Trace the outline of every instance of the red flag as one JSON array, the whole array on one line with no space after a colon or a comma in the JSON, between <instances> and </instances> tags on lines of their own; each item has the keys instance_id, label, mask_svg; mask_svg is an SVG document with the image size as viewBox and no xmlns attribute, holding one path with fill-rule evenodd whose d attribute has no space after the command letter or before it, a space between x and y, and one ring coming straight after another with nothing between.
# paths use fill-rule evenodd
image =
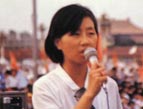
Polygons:
<instances>
[{"instance_id":1,"label":"red flag","mask_svg":"<svg viewBox=\"0 0 143 109\"><path fill-rule=\"evenodd\" d=\"M112 58L113 63L115 67L117 67L118 59L117 53L115 52L114 51Z\"/></svg>"},{"instance_id":2,"label":"red flag","mask_svg":"<svg viewBox=\"0 0 143 109\"><path fill-rule=\"evenodd\" d=\"M44 48L40 50L40 56L42 60L46 60L47 58L47 56L45 52Z\"/></svg>"},{"instance_id":3,"label":"red flag","mask_svg":"<svg viewBox=\"0 0 143 109\"><path fill-rule=\"evenodd\" d=\"M99 34L97 41L97 47L98 59L100 63L103 59L103 55L102 44L102 39L100 35Z\"/></svg>"},{"instance_id":4,"label":"red flag","mask_svg":"<svg viewBox=\"0 0 143 109\"><path fill-rule=\"evenodd\" d=\"M10 57L10 63L11 69L16 69L17 71L18 68L17 61L15 56L13 52L11 52L9 53Z\"/></svg>"},{"instance_id":5,"label":"red flag","mask_svg":"<svg viewBox=\"0 0 143 109\"><path fill-rule=\"evenodd\" d=\"M143 82L143 66L140 66L138 70L139 77L139 81L142 82Z\"/></svg>"}]
</instances>

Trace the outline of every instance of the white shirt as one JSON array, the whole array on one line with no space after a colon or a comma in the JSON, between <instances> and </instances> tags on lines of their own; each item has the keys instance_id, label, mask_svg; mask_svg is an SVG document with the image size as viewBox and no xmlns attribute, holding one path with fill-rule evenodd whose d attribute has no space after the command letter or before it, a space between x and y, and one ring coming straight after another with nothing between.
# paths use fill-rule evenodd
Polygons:
<instances>
[{"instance_id":1,"label":"white shirt","mask_svg":"<svg viewBox=\"0 0 143 109\"><path fill-rule=\"evenodd\" d=\"M56 68L56 69L47 74L40 78L34 83L33 90L33 96L32 98L34 109L73 109L77 102L74 96L77 90L81 89L80 88L70 77L64 70L60 65ZM109 78L107 83L106 86L108 93L108 98L110 109L122 109L121 103L118 91L118 88L116 83L113 79ZM107 101L105 92L102 88L101 91L99 93L95 98L93 102L93 106L94 105L96 109L107 109ZM87 87L88 78L88 74L85 83L85 87Z\"/></svg>"},{"instance_id":2,"label":"white shirt","mask_svg":"<svg viewBox=\"0 0 143 109\"><path fill-rule=\"evenodd\" d=\"M16 88L18 85L18 79L17 81L16 77L9 75L5 80L6 88Z\"/></svg>"}]
</instances>

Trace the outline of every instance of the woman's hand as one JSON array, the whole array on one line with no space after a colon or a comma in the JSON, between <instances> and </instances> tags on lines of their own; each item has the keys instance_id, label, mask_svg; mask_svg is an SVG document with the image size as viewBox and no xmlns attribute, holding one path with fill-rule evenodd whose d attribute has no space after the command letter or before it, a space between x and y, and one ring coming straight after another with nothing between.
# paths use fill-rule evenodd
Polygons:
<instances>
[{"instance_id":1,"label":"woman's hand","mask_svg":"<svg viewBox=\"0 0 143 109\"><path fill-rule=\"evenodd\" d=\"M86 94L90 97L93 98L97 95L101 88L104 82L105 83L107 81L107 77L106 76L103 72L104 72L104 68L103 65L95 63L94 63L90 65L91 67L91 69L89 73L89 80L87 89L85 93Z\"/></svg>"}]
</instances>

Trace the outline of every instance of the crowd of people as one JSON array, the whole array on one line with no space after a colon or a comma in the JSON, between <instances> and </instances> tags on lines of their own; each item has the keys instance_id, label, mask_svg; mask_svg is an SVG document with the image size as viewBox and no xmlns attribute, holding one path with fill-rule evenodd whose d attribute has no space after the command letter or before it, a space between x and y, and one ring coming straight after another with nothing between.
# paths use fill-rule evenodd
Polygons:
<instances>
[{"instance_id":1,"label":"crowd of people","mask_svg":"<svg viewBox=\"0 0 143 109\"><path fill-rule=\"evenodd\" d=\"M112 67L109 72L108 75L111 77L118 83L119 91L123 106L123 109L142 109L143 107L143 80L142 76L143 74L143 70L141 70L142 68L142 63L138 63L134 61L129 61L131 62L117 62L118 66L115 67L115 66Z\"/></svg>"},{"instance_id":2,"label":"crowd of people","mask_svg":"<svg viewBox=\"0 0 143 109\"><path fill-rule=\"evenodd\" d=\"M108 70L107 74L111 77L118 83L119 91L122 102L124 108L122 109L142 109L143 107L143 80L140 79L139 70L139 65L135 62L130 62L130 64L128 63L122 62L122 64L117 64L120 65L115 67L110 61L107 61L108 65L105 64L105 65ZM6 66L0 65L0 91L25 91L29 92L27 94L30 99L32 95L32 87L34 80L34 74L32 70L33 69L28 68L22 69L22 68L18 70L14 69L6 69ZM56 64L51 64L52 68L49 70L51 70L56 67ZM31 107L31 108L28 109L32 109L32 103L29 107ZM43 68L40 65L39 70ZM40 73L39 77L42 76ZM45 74L43 73L42 73L43 75ZM45 71L44 68L43 70Z\"/></svg>"},{"instance_id":3,"label":"crowd of people","mask_svg":"<svg viewBox=\"0 0 143 109\"><path fill-rule=\"evenodd\" d=\"M56 64L53 63L49 61L47 62L48 64L48 70L45 65L42 61L36 65L38 66L37 69L37 74L34 73L33 68L34 68L31 64L34 62L28 61L28 64L17 63L17 66L14 67L9 64L5 63L7 64L1 64L0 62L0 92L6 92L11 91L11 92L15 91L20 92L18 91L22 92L26 92L27 98L27 103L26 103L28 107L28 109L33 109L32 102L32 87L35 80L35 78L39 78L45 74L50 70L56 67ZM38 75L37 76L37 77L34 76Z\"/></svg>"},{"instance_id":4,"label":"crowd of people","mask_svg":"<svg viewBox=\"0 0 143 109\"><path fill-rule=\"evenodd\" d=\"M0 75L1 79L1 83L0 85L1 91L25 91L30 88L28 87L33 84L33 79L34 75L31 75L29 70L28 72L28 69L23 70L21 69L4 69L6 70L2 70L0 71L1 73L0 72L1 77Z\"/></svg>"},{"instance_id":5,"label":"crowd of people","mask_svg":"<svg viewBox=\"0 0 143 109\"><path fill-rule=\"evenodd\" d=\"M32 109L32 99L31 101L32 95L32 87L34 80L34 75L31 69L26 68L22 69L24 68L17 69L11 68L6 68L9 66L5 65L0 65L0 92L6 92L11 91L11 92L15 91L13 92L17 91L17 95L19 92L23 92L26 93L27 97L27 101L28 100L26 103L28 107L28 109ZM24 102L26 101L21 101Z\"/></svg>"}]
</instances>

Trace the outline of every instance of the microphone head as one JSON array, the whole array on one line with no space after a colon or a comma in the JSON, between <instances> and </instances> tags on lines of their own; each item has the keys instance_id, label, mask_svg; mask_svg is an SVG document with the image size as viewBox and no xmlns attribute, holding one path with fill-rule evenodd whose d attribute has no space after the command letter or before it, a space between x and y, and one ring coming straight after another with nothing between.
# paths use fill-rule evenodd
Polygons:
<instances>
[{"instance_id":1,"label":"microphone head","mask_svg":"<svg viewBox=\"0 0 143 109\"><path fill-rule=\"evenodd\" d=\"M95 56L93 57L97 57L97 53L96 49L92 47L88 47L84 52L85 59L88 60L91 58L89 57Z\"/></svg>"}]
</instances>

